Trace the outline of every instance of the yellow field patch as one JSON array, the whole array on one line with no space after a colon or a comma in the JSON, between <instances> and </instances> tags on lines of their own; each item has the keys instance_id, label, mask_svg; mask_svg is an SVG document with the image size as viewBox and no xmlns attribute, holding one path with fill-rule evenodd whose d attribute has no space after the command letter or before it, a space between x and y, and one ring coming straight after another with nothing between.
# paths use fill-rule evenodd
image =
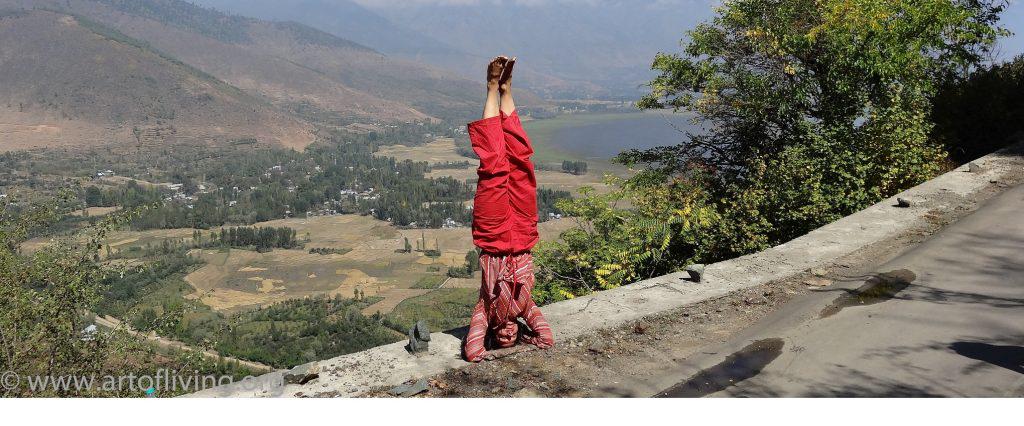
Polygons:
<instances>
[{"instance_id":1,"label":"yellow field patch","mask_svg":"<svg viewBox=\"0 0 1024 426\"><path fill-rule=\"evenodd\" d=\"M475 272L473 276L469 278L451 278L446 281L443 287L446 288L466 288L475 289L480 288L481 284L480 272Z\"/></svg>"},{"instance_id":2,"label":"yellow field patch","mask_svg":"<svg viewBox=\"0 0 1024 426\"><path fill-rule=\"evenodd\" d=\"M251 277L247 280L259 282L261 286L257 289L259 293L269 293L275 291L282 291L286 289L283 287L276 287L276 284L279 284L283 282L282 280L269 279L265 279L261 277Z\"/></svg>"},{"instance_id":3,"label":"yellow field patch","mask_svg":"<svg viewBox=\"0 0 1024 426\"><path fill-rule=\"evenodd\" d=\"M361 293L364 297L376 296L387 290L394 288L394 285L383 282L374 277L368 275L361 270L353 269L339 270L335 272L344 277L339 286L330 292L328 296L339 296L347 298L353 298L355 294L355 290L359 289Z\"/></svg>"},{"instance_id":4,"label":"yellow field patch","mask_svg":"<svg viewBox=\"0 0 1024 426\"><path fill-rule=\"evenodd\" d=\"M89 207L85 209L81 209L73 211L68 215L75 216L85 216L94 217L101 216L115 212L121 209L119 206L114 206L112 207Z\"/></svg>"},{"instance_id":5,"label":"yellow field patch","mask_svg":"<svg viewBox=\"0 0 1024 426\"><path fill-rule=\"evenodd\" d=\"M117 248L124 245L130 244L134 242L139 241L140 238L136 237L134 238L129 238L108 243L107 245L113 248Z\"/></svg>"},{"instance_id":6,"label":"yellow field patch","mask_svg":"<svg viewBox=\"0 0 1024 426\"><path fill-rule=\"evenodd\" d=\"M397 230L387 222L377 220L370 216L352 215L336 215L334 216L319 216L307 218L293 218L276 220L258 223L253 226L268 227L289 227L296 230L297 237L304 241L308 234L309 241L305 243L307 248L345 248L354 249L363 244L364 241L385 240L397 237Z\"/></svg>"},{"instance_id":7,"label":"yellow field patch","mask_svg":"<svg viewBox=\"0 0 1024 426\"><path fill-rule=\"evenodd\" d=\"M424 161L432 164L437 163L451 162L472 161L472 160L458 154L456 150L454 139L450 138L438 138L433 141L423 145L417 146L391 145L379 148L375 155L382 156L392 157L399 161L409 160L414 161Z\"/></svg>"},{"instance_id":8,"label":"yellow field patch","mask_svg":"<svg viewBox=\"0 0 1024 426\"><path fill-rule=\"evenodd\" d=\"M227 289L213 289L186 296L191 299L196 299L215 310L222 311L231 311L241 307L262 307L294 298L282 292L266 294L257 294Z\"/></svg>"},{"instance_id":9,"label":"yellow field patch","mask_svg":"<svg viewBox=\"0 0 1024 426\"><path fill-rule=\"evenodd\" d=\"M300 240L309 232L309 240L303 249L276 249L266 253L237 249L193 249L189 255L205 260L206 264L185 276L185 280L195 291L188 297L201 301L218 311L235 311L256 306L263 306L290 299L323 295L353 298L357 287L365 297L379 296L385 299L368 312L388 312L408 297L423 294L420 289L410 289L422 276L445 272L449 266L462 266L467 252L473 249L471 231L467 228L431 229L398 229L390 224L367 216L339 215L321 217L285 219L259 223L254 226L288 226L297 230ZM191 238L192 229L176 229L136 232L117 232L111 242L122 243L124 247L149 243L156 245L164 238ZM542 239L553 239L574 223L570 219L543 222L539 226ZM441 248L442 255L436 259L427 257L421 252L403 253L394 251L405 246L402 238L408 238L414 248L425 239L427 249ZM321 255L309 253L309 247L351 248L349 253ZM444 286L456 288L478 288L479 278L463 280L453 279Z\"/></svg>"},{"instance_id":10,"label":"yellow field patch","mask_svg":"<svg viewBox=\"0 0 1024 426\"><path fill-rule=\"evenodd\" d=\"M110 233L104 243L105 245L109 245L111 249L126 250L131 247L143 247L148 244L152 246L158 246L164 240L183 240L187 242L191 241L193 233L192 229L177 228L175 229L158 229L142 231L116 231Z\"/></svg>"}]
</instances>

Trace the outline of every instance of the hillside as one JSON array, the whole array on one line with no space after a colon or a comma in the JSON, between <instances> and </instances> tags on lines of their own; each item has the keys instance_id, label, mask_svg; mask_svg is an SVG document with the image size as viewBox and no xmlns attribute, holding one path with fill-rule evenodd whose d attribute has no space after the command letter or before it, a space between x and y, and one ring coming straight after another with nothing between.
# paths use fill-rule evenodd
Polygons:
<instances>
[{"instance_id":1,"label":"hillside","mask_svg":"<svg viewBox=\"0 0 1024 426\"><path fill-rule=\"evenodd\" d=\"M413 57L427 57L437 55L469 55L434 38L398 25L355 2L344 0L188 0L192 3L235 14L271 21L294 21L373 48L385 53Z\"/></svg>"},{"instance_id":2,"label":"hillside","mask_svg":"<svg viewBox=\"0 0 1024 426\"><path fill-rule=\"evenodd\" d=\"M500 52L490 50L471 53L451 46L421 32L397 25L376 13L353 2L345 0L189 0L193 3L240 15L271 21L286 21L297 22L347 40L353 40L390 56L428 64L469 80L477 81L481 70L492 57ZM559 79L539 72L534 64L520 66L518 70L525 88L531 82L543 82L542 87L564 83ZM545 107L547 103L529 89L517 93L517 102L524 107ZM420 87L403 88L403 92L412 89L414 94ZM469 93L476 99L476 91ZM406 80L411 76L403 76L401 80ZM429 110L430 106L418 104ZM509 54L515 52L502 51Z\"/></svg>"},{"instance_id":3,"label":"hillside","mask_svg":"<svg viewBox=\"0 0 1024 426\"><path fill-rule=\"evenodd\" d=\"M179 139L210 141L249 138L290 147L303 147L313 140L312 127L225 83L163 54L144 43L88 19L54 12L36 11L5 11L0 21L0 74L0 151L48 146L78 146L111 143L155 143Z\"/></svg>"},{"instance_id":4,"label":"hillside","mask_svg":"<svg viewBox=\"0 0 1024 426\"><path fill-rule=\"evenodd\" d=\"M306 116L329 117L332 123L359 121L408 121L454 116L460 119L470 111L477 109L479 85L418 63L389 57L357 43L294 22L272 22L229 15L178 0L21 0L22 3L65 9L116 28L133 37L144 40L163 52L242 89L265 97L283 108Z\"/></svg>"},{"instance_id":5,"label":"hillside","mask_svg":"<svg viewBox=\"0 0 1024 426\"><path fill-rule=\"evenodd\" d=\"M344 0L190 0L191 2L231 13L268 20L298 22L346 39L354 40L390 55L429 64L449 71L464 78L477 79L478 70L497 53L515 54L531 61L517 69L522 87L528 89L519 96L520 103L527 106L543 105L544 101L534 93L546 93L572 91L580 95L599 92L602 88L578 76L573 77L581 81L573 82L554 74L544 64L545 58L524 55L533 51L521 45L495 44L476 35L468 40L452 40L463 45L458 48L441 39L450 37L446 32L453 27L444 22L436 26L427 22L424 32L411 25L396 24L382 15L388 12L371 10L354 1ZM432 17L433 22L441 22L452 17ZM420 5L402 4L400 8L416 8ZM478 28L482 34L490 33L485 26ZM644 63L639 66L644 70L648 64ZM428 35L435 30L439 32L435 35Z\"/></svg>"},{"instance_id":6,"label":"hillside","mask_svg":"<svg viewBox=\"0 0 1024 426\"><path fill-rule=\"evenodd\" d=\"M271 22L225 14L177 0L0 0L0 10L6 10L2 93L3 106L0 133L6 149L46 146L82 145L136 140L132 129L138 125L154 140L190 137L202 139L232 139L254 137L264 142L299 148L312 143L314 127L339 127L354 123L408 122L438 119L465 121L478 113L479 84L409 60L391 58L368 47L294 22ZM173 129L144 130L173 124Z\"/></svg>"}]
</instances>

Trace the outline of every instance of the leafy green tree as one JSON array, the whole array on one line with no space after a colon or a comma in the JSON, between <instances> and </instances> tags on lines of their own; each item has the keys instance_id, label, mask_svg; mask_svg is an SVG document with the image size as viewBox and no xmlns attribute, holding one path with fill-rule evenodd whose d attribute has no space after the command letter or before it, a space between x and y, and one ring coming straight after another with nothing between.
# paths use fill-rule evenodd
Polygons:
<instances>
[{"instance_id":1,"label":"leafy green tree","mask_svg":"<svg viewBox=\"0 0 1024 426\"><path fill-rule=\"evenodd\" d=\"M102 272L92 262L93 254L99 248L97 234L84 243L51 244L29 255L21 255L18 246L33 228L55 220L58 216L52 206L43 206L20 212L13 211L10 204L4 204L0 219L0 237L5 243L0 250L0 351L0 369L14 371L23 376L34 374L44 375L73 374L102 371L108 342L104 340L85 341L80 333L85 327L84 315L88 306L96 301ZM4 395L16 395L16 390L4 388Z\"/></svg>"},{"instance_id":2,"label":"leafy green tree","mask_svg":"<svg viewBox=\"0 0 1024 426\"><path fill-rule=\"evenodd\" d=\"M104 235L120 220L118 215L110 216L76 236L64 238L55 244L49 244L29 254L20 252L19 246L34 230L60 219L56 203L19 210L6 203L0 207L0 238L5 242L0 248L0 370L13 371L22 377L47 376L125 374L133 371L132 357L151 352L138 341L117 330L110 332L84 333L90 317L89 311L99 298L103 277L110 272L100 268L93 261ZM1 396L47 396L102 395L98 390L56 388L33 392L24 385L0 389Z\"/></svg>"},{"instance_id":3,"label":"leafy green tree","mask_svg":"<svg viewBox=\"0 0 1024 426\"><path fill-rule=\"evenodd\" d=\"M691 41L683 54L658 54L652 67L662 74L650 83L652 92L640 102L642 108L670 107L691 110L710 130L705 134L691 135L682 144L668 148L624 153L620 158L627 163L657 164L658 172L685 176L695 162L712 168L722 196L736 200L747 193L770 225L768 243L778 242L854 211L934 176L941 168L945 155L940 144L928 137L931 127L929 98L943 82L961 78L982 59L1002 30L994 26L1003 2L967 0L742 0L725 3L715 18L690 32Z\"/></svg>"},{"instance_id":4,"label":"leafy green tree","mask_svg":"<svg viewBox=\"0 0 1024 426\"><path fill-rule=\"evenodd\" d=\"M581 223L561 236L563 241L543 245L537 250L542 278L537 293L551 300L618 285L681 267L688 263L717 261L779 244L932 177L942 169L946 156L940 143L931 137L931 97L943 83L960 80L981 61L1003 30L995 26L1005 2L981 0L738 0L722 3L715 17L691 30L682 54L658 54L652 68L661 74L649 83L651 93L638 102L641 109L669 108L689 110L706 132L688 135L676 146L623 152L616 160L632 166L647 166L611 194L557 204ZM614 207L614 202L626 200L631 207Z\"/></svg>"},{"instance_id":5,"label":"leafy green tree","mask_svg":"<svg viewBox=\"0 0 1024 426\"><path fill-rule=\"evenodd\" d=\"M564 172L576 175L582 175L586 174L588 164L584 161L579 161L563 160L561 168Z\"/></svg>"},{"instance_id":6,"label":"leafy green tree","mask_svg":"<svg viewBox=\"0 0 1024 426\"><path fill-rule=\"evenodd\" d=\"M473 249L468 251L465 257L466 263L466 267L470 274L475 271L480 270L480 266L479 259L480 254L477 249Z\"/></svg>"},{"instance_id":7,"label":"leafy green tree","mask_svg":"<svg viewBox=\"0 0 1024 426\"><path fill-rule=\"evenodd\" d=\"M24 253L19 248L29 235L61 219L59 205L74 195L64 194L49 204L18 208L12 203L0 204L0 238L5 242L0 247L0 370L16 372L23 379L17 386L0 388L0 396L58 396L145 396L140 390L127 387L106 390L101 383L105 377L123 377L155 374L158 368L209 373L234 374L237 380L251 373L235 365L219 368L200 353L191 351L156 356L155 349L140 335L134 334L124 327L88 329L95 320L95 313L109 293L108 281L126 275L126 269L97 264L94 259L109 231L128 222L137 212L125 211L105 216L96 223L46 245L30 253ZM54 386L32 390L26 381L27 377L59 378L63 377L94 378L94 387ZM153 310L143 310L132 322L150 330L159 319Z\"/></svg>"}]
</instances>

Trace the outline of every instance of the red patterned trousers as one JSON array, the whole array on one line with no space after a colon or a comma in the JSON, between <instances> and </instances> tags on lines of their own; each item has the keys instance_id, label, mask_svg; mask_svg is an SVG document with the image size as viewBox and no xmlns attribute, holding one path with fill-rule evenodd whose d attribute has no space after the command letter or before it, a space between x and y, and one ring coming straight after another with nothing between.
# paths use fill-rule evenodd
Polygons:
<instances>
[{"instance_id":1,"label":"red patterned trousers","mask_svg":"<svg viewBox=\"0 0 1024 426\"><path fill-rule=\"evenodd\" d=\"M474 310L464 348L464 355L467 361L476 362L483 360L487 355L486 345L489 336L492 347L505 348L513 346L520 338L525 342L543 348L550 348L554 343L551 328L532 299L531 292L534 285L533 260L532 254L526 253L503 256L484 254L480 255L480 265L482 272L482 283L480 291L480 298ZM529 330L520 330L516 318L523 318Z\"/></svg>"}]
</instances>

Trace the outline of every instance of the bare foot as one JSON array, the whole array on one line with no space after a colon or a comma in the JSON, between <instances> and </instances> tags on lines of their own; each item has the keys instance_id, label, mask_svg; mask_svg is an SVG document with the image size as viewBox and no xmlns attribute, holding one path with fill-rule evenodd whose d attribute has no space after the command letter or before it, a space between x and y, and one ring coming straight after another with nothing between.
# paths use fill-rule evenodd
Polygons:
<instances>
[{"instance_id":1,"label":"bare foot","mask_svg":"<svg viewBox=\"0 0 1024 426\"><path fill-rule=\"evenodd\" d=\"M505 66L509 58L503 56L496 57L489 63L487 71L487 83L489 87L498 88L504 72Z\"/></svg>"},{"instance_id":2,"label":"bare foot","mask_svg":"<svg viewBox=\"0 0 1024 426\"><path fill-rule=\"evenodd\" d=\"M506 59L503 68L502 72L499 78L499 90L502 92L506 92L511 89L512 75L513 69L516 61L516 57L512 57L511 59Z\"/></svg>"}]
</instances>

